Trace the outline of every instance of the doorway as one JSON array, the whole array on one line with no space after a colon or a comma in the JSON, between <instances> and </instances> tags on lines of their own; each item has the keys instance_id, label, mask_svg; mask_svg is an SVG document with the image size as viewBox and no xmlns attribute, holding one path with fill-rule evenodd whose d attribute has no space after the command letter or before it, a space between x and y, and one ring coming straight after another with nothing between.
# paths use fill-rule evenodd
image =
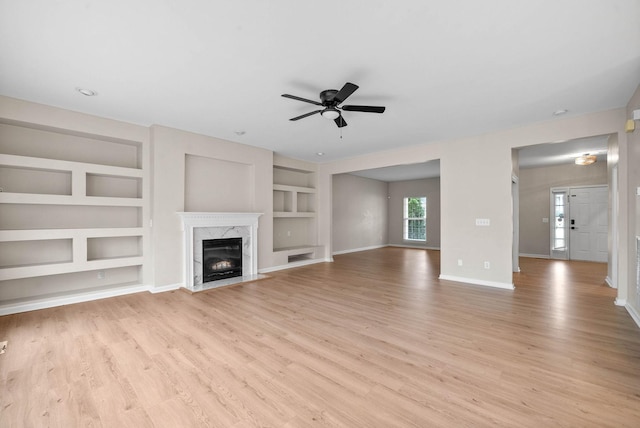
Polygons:
<instances>
[{"instance_id":1,"label":"doorway","mask_svg":"<svg viewBox=\"0 0 640 428\"><path fill-rule=\"evenodd\" d=\"M551 211L550 216L553 220L550 239L551 245L550 252L551 258L601 262L608 262L608 186L582 186L569 188L551 188Z\"/></svg>"}]
</instances>

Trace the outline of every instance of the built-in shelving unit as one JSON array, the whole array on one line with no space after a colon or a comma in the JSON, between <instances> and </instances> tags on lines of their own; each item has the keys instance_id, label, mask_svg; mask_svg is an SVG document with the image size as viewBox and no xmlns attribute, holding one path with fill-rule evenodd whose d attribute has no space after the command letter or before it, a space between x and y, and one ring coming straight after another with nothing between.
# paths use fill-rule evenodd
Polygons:
<instances>
[{"instance_id":1,"label":"built-in shelving unit","mask_svg":"<svg viewBox=\"0 0 640 428\"><path fill-rule=\"evenodd\" d=\"M0 307L50 297L70 296L128 286L142 283L143 249L147 233L144 226L147 202L143 184L145 173L142 167L143 143L96 136L34 126L0 122Z\"/></svg>"},{"instance_id":2,"label":"built-in shelving unit","mask_svg":"<svg viewBox=\"0 0 640 428\"><path fill-rule=\"evenodd\" d=\"M317 245L316 200L316 176L315 165L274 155L273 186L274 248L273 250L279 265L298 262L302 262L317 259L322 247Z\"/></svg>"},{"instance_id":3,"label":"built-in shelving unit","mask_svg":"<svg viewBox=\"0 0 640 428\"><path fill-rule=\"evenodd\" d=\"M306 217L315 218L316 214L314 210L315 203L315 195L316 191L314 188L288 185L274 184L274 217Z\"/></svg>"}]
</instances>

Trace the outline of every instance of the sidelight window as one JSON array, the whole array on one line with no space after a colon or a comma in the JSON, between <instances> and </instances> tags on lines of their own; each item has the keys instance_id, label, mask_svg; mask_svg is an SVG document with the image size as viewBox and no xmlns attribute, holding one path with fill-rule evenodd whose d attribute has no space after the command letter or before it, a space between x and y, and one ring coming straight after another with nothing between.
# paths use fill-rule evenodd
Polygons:
<instances>
[{"instance_id":1,"label":"sidelight window","mask_svg":"<svg viewBox=\"0 0 640 428\"><path fill-rule=\"evenodd\" d=\"M552 251L566 251L566 227L565 204L565 192L561 193L553 193L554 209L554 218L552 235Z\"/></svg>"}]
</instances>

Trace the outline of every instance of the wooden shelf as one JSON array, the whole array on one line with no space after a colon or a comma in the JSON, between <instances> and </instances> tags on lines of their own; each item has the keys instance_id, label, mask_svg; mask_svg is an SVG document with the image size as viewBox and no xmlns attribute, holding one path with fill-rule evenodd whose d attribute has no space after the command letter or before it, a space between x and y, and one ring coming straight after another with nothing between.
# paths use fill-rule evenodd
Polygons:
<instances>
[{"instance_id":1,"label":"wooden shelf","mask_svg":"<svg viewBox=\"0 0 640 428\"><path fill-rule=\"evenodd\" d=\"M143 228L92 228L90 229L42 229L20 230L0 230L0 242L39 240L86 238L119 237L130 236L143 236L144 232Z\"/></svg>"},{"instance_id":2,"label":"wooden shelf","mask_svg":"<svg viewBox=\"0 0 640 428\"><path fill-rule=\"evenodd\" d=\"M43 194L21 193L0 192L0 203L13 204L53 205L101 206L139 207L143 207L143 202L141 198L98 197L90 196L58 195Z\"/></svg>"},{"instance_id":3,"label":"wooden shelf","mask_svg":"<svg viewBox=\"0 0 640 428\"><path fill-rule=\"evenodd\" d=\"M63 171L82 171L92 174L124 177L139 178L143 178L143 171L139 169L78 162L51 159L36 157L23 156L4 154L0 154L0 165L23 168Z\"/></svg>"},{"instance_id":4,"label":"wooden shelf","mask_svg":"<svg viewBox=\"0 0 640 428\"><path fill-rule=\"evenodd\" d=\"M314 218L316 217L316 213L312 212L274 212L273 215L274 218Z\"/></svg>"},{"instance_id":5,"label":"wooden shelf","mask_svg":"<svg viewBox=\"0 0 640 428\"><path fill-rule=\"evenodd\" d=\"M127 257L98 260L50 264L0 268L0 281L60 274L85 271L106 269L130 266L143 265L143 257L138 256L136 257Z\"/></svg>"},{"instance_id":6,"label":"wooden shelf","mask_svg":"<svg viewBox=\"0 0 640 428\"><path fill-rule=\"evenodd\" d=\"M297 186L277 184L273 184L273 190L276 191L294 192L301 193L307 193L312 194L316 193L316 189L308 187Z\"/></svg>"},{"instance_id":7,"label":"wooden shelf","mask_svg":"<svg viewBox=\"0 0 640 428\"><path fill-rule=\"evenodd\" d=\"M297 255L309 253L313 252L324 247L320 246L292 246L294 247L275 248L273 252L280 253L284 253L289 256L290 255Z\"/></svg>"}]
</instances>

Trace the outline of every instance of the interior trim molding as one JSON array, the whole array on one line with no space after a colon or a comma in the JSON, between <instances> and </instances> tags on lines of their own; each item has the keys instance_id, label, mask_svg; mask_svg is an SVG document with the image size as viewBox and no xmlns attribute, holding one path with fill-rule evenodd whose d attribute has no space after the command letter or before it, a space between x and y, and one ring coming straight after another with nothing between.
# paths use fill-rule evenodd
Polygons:
<instances>
[{"instance_id":1,"label":"interior trim molding","mask_svg":"<svg viewBox=\"0 0 640 428\"><path fill-rule=\"evenodd\" d=\"M535 258L546 259L550 259L550 256L548 255L538 254L534 254L520 253L519 255L520 257Z\"/></svg>"},{"instance_id":2,"label":"interior trim molding","mask_svg":"<svg viewBox=\"0 0 640 428\"><path fill-rule=\"evenodd\" d=\"M171 284L159 286L154 286L152 285L148 286L148 291L153 294L161 293L166 292L177 290L185 286L181 283L177 283L175 284Z\"/></svg>"},{"instance_id":3,"label":"interior trim molding","mask_svg":"<svg viewBox=\"0 0 640 428\"><path fill-rule=\"evenodd\" d=\"M259 273L268 273L281 270L285 270L291 268L303 266L320 263L328 262L332 262L332 259L327 259L321 258L319 259L303 260L301 261L288 263L284 265L275 266L261 269L258 270Z\"/></svg>"},{"instance_id":4,"label":"interior trim molding","mask_svg":"<svg viewBox=\"0 0 640 428\"><path fill-rule=\"evenodd\" d=\"M440 247L420 246L401 244L389 244L386 246L402 248L417 249L435 250L440 251Z\"/></svg>"},{"instance_id":5,"label":"interior trim molding","mask_svg":"<svg viewBox=\"0 0 640 428\"><path fill-rule=\"evenodd\" d=\"M636 311L634 307L627 303L624 306L638 327L640 327L640 314Z\"/></svg>"},{"instance_id":6,"label":"interior trim molding","mask_svg":"<svg viewBox=\"0 0 640 428\"><path fill-rule=\"evenodd\" d=\"M441 274L438 279L464 283L491 287L504 289L511 290L515 289L514 283L505 283L468 278Z\"/></svg>"},{"instance_id":7,"label":"interior trim molding","mask_svg":"<svg viewBox=\"0 0 640 428\"><path fill-rule=\"evenodd\" d=\"M338 255L351 253L370 250L382 248L389 246L388 244L381 244L383 245L379 245L364 247L359 248L344 250L336 251L331 254L333 255Z\"/></svg>"},{"instance_id":8,"label":"interior trim molding","mask_svg":"<svg viewBox=\"0 0 640 428\"><path fill-rule=\"evenodd\" d=\"M40 299L24 302L7 303L0 306L0 316L56 307L71 304L103 299L113 297L149 291L152 287L144 285L135 285L131 286L108 290L103 290L83 293L79 293L75 295L62 296L56 297L44 297Z\"/></svg>"}]
</instances>

